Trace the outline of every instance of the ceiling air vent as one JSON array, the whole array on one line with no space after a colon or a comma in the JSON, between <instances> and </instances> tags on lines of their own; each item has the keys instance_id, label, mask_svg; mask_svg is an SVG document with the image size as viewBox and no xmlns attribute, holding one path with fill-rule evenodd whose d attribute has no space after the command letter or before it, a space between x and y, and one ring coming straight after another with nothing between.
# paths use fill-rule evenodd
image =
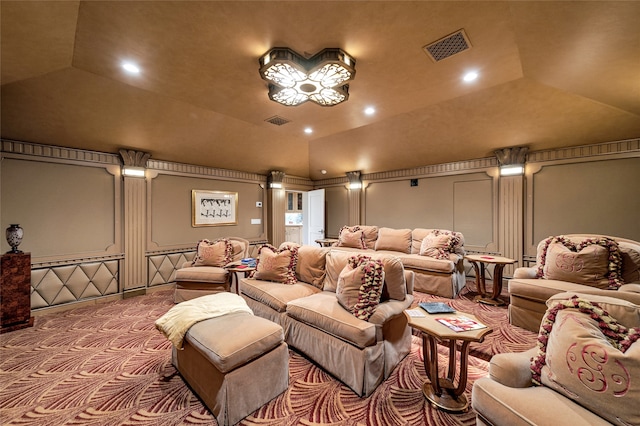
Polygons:
<instances>
[{"instance_id":1,"label":"ceiling air vent","mask_svg":"<svg viewBox=\"0 0 640 426\"><path fill-rule=\"evenodd\" d=\"M463 29L456 31L456 32L423 47L424 51L435 63L466 50L470 48L471 44L466 34Z\"/></svg>"},{"instance_id":2,"label":"ceiling air vent","mask_svg":"<svg viewBox=\"0 0 640 426\"><path fill-rule=\"evenodd\" d=\"M290 122L291 121L287 119L279 116L274 116L265 120L266 122L279 126L281 126Z\"/></svg>"}]
</instances>

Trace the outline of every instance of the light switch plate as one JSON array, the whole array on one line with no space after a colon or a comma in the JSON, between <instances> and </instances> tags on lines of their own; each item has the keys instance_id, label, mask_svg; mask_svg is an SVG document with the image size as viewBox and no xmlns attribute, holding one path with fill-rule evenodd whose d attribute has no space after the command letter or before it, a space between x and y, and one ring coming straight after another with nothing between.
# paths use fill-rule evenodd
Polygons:
<instances>
[{"instance_id":1,"label":"light switch plate","mask_svg":"<svg viewBox=\"0 0 640 426\"><path fill-rule=\"evenodd\" d=\"M253 225L257 225L261 224L261 219L257 218L259 219L251 219L251 224Z\"/></svg>"}]
</instances>

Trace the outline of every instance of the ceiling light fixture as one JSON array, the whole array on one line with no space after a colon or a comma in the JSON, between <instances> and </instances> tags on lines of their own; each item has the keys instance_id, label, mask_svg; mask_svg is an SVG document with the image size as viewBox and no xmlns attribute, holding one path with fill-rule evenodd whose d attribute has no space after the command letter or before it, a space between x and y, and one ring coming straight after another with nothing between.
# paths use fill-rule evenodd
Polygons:
<instances>
[{"instance_id":1,"label":"ceiling light fixture","mask_svg":"<svg viewBox=\"0 0 640 426\"><path fill-rule=\"evenodd\" d=\"M310 100L322 106L334 106L348 99L348 83L355 77L355 60L340 48L328 48L307 59L289 48L273 48L259 59L261 77L269 83L269 98L274 101L286 106L296 106Z\"/></svg>"},{"instance_id":2,"label":"ceiling light fixture","mask_svg":"<svg viewBox=\"0 0 640 426\"><path fill-rule=\"evenodd\" d=\"M310 128L305 128L304 131L306 134L312 134L313 132L314 131Z\"/></svg>"},{"instance_id":3,"label":"ceiling light fixture","mask_svg":"<svg viewBox=\"0 0 640 426\"><path fill-rule=\"evenodd\" d=\"M140 68L136 65L133 63L129 62L125 62L123 63L122 64L122 68L129 73L134 74L139 74L140 72Z\"/></svg>"},{"instance_id":4,"label":"ceiling light fixture","mask_svg":"<svg viewBox=\"0 0 640 426\"><path fill-rule=\"evenodd\" d=\"M463 80L466 82L470 82L476 80L478 77L478 73L474 71L470 71L463 76Z\"/></svg>"},{"instance_id":5,"label":"ceiling light fixture","mask_svg":"<svg viewBox=\"0 0 640 426\"><path fill-rule=\"evenodd\" d=\"M375 108L371 107L367 107L364 111L366 115L373 115L375 112Z\"/></svg>"}]
</instances>

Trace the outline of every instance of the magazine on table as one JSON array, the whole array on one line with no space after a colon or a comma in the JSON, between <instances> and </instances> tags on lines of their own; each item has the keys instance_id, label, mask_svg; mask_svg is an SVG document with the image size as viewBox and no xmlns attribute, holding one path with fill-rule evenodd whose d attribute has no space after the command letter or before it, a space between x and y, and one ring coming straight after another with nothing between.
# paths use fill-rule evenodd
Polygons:
<instances>
[{"instance_id":1,"label":"magazine on table","mask_svg":"<svg viewBox=\"0 0 640 426\"><path fill-rule=\"evenodd\" d=\"M430 314L445 313L455 313L456 311L452 307L445 303L441 302L420 302L419 305L420 307Z\"/></svg>"},{"instance_id":2,"label":"magazine on table","mask_svg":"<svg viewBox=\"0 0 640 426\"><path fill-rule=\"evenodd\" d=\"M480 329L488 327L487 326L472 319L464 316L458 316L454 317L448 317L436 318L437 321L451 329L457 332L470 331Z\"/></svg>"}]
</instances>

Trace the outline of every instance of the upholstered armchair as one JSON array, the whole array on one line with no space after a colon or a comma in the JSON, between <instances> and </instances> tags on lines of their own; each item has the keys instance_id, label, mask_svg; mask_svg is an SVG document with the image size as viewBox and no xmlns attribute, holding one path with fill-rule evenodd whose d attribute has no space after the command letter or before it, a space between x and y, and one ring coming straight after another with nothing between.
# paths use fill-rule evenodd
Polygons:
<instances>
[{"instance_id":1,"label":"upholstered armchair","mask_svg":"<svg viewBox=\"0 0 640 426\"><path fill-rule=\"evenodd\" d=\"M528 425L640 425L640 411L637 404L640 399L640 383L636 380L640 375L640 294L632 292L619 291L616 297L608 297L612 291L594 289L592 294L567 292L552 296L546 304L547 308L536 347L521 353L503 353L492 356L489 367L489 376L475 381L472 390L472 405L477 417L477 425L509 426Z\"/></svg>"},{"instance_id":2,"label":"upholstered armchair","mask_svg":"<svg viewBox=\"0 0 640 426\"><path fill-rule=\"evenodd\" d=\"M230 265L239 264L242 259L248 256L250 245L248 240L236 237L227 237L215 241L203 240L199 241L195 258L192 262L185 262L181 269L177 270L175 278L176 285L174 295L174 302L178 303L198 297L219 292L231 290L231 273L225 268Z\"/></svg>"},{"instance_id":3,"label":"upholstered armchair","mask_svg":"<svg viewBox=\"0 0 640 426\"><path fill-rule=\"evenodd\" d=\"M546 310L546 301L553 295L568 291L587 293L598 289L608 291L610 296L617 297L617 293L622 291L640 293L640 243L629 239L593 234L570 234L546 238L537 245L536 266L517 268L508 283L510 299L509 310L509 323L536 332Z\"/></svg>"}]
</instances>

